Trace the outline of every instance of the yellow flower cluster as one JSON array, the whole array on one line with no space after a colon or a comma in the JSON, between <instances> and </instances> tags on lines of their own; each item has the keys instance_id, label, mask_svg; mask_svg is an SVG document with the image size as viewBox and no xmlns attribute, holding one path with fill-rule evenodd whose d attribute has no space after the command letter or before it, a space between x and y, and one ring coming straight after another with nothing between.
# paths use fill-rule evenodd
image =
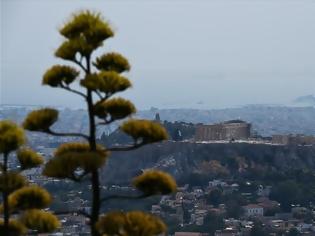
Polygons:
<instances>
[{"instance_id":1,"label":"yellow flower cluster","mask_svg":"<svg viewBox=\"0 0 315 236\"><path fill-rule=\"evenodd\" d=\"M52 200L52 199L49 193L44 189L38 186L33 185L35 186L29 186L23 187L17 190L10 195L9 196L9 201L10 209L16 209L21 210L34 209L32 208L40 209L45 208L49 206Z\"/></svg>"},{"instance_id":2,"label":"yellow flower cluster","mask_svg":"<svg viewBox=\"0 0 315 236\"><path fill-rule=\"evenodd\" d=\"M112 98L112 99L102 102L95 104L94 109L94 114L101 118L106 118L110 116L112 120L123 119L135 113L136 109L134 105L128 100L121 98Z\"/></svg>"},{"instance_id":3,"label":"yellow flower cluster","mask_svg":"<svg viewBox=\"0 0 315 236\"><path fill-rule=\"evenodd\" d=\"M59 65L55 65L48 69L44 75L43 78L42 84L47 85L51 85L49 86L56 87L62 85L62 82L66 83L64 84L69 84L73 82L79 74L79 71L78 71L74 68L70 66Z\"/></svg>"},{"instance_id":4,"label":"yellow flower cluster","mask_svg":"<svg viewBox=\"0 0 315 236\"><path fill-rule=\"evenodd\" d=\"M105 54L100 57L97 58L95 63L93 64L95 65L97 69L104 71L114 71L118 73L120 73L131 70L130 69L130 65L128 61L125 57L118 53L112 52L114 53L109 53Z\"/></svg>"},{"instance_id":5,"label":"yellow flower cluster","mask_svg":"<svg viewBox=\"0 0 315 236\"><path fill-rule=\"evenodd\" d=\"M54 109L49 108L45 108L43 109L35 110L29 113L23 123L23 127L28 130L33 131L46 131L57 121L58 117L58 111Z\"/></svg>"},{"instance_id":6,"label":"yellow flower cluster","mask_svg":"<svg viewBox=\"0 0 315 236\"><path fill-rule=\"evenodd\" d=\"M155 170L149 170L138 176L133 179L133 185L142 192L147 195L164 194L168 194L176 192L177 188L176 182L175 181L172 176L164 172Z\"/></svg>"},{"instance_id":7,"label":"yellow flower cluster","mask_svg":"<svg viewBox=\"0 0 315 236\"><path fill-rule=\"evenodd\" d=\"M19 126L12 122L7 120L2 120L4 121L0 121L0 153L8 153L19 148L22 144L24 144L26 140L25 135L23 129L19 127Z\"/></svg>"},{"instance_id":8,"label":"yellow flower cluster","mask_svg":"<svg viewBox=\"0 0 315 236\"><path fill-rule=\"evenodd\" d=\"M16 172L10 171L11 172L7 172L0 175L0 192L5 192L9 194L16 190L21 188L27 185L28 183L28 182L25 177Z\"/></svg>"},{"instance_id":9,"label":"yellow flower cluster","mask_svg":"<svg viewBox=\"0 0 315 236\"><path fill-rule=\"evenodd\" d=\"M60 33L66 38L71 39L79 37L83 34L86 37L87 41L91 41L91 43L106 39L113 36L114 34L108 23L104 21L99 13L96 13L86 10L73 15L71 20L60 29Z\"/></svg>"},{"instance_id":10,"label":"yellow flower cluster","mask_svg":"<svg viewBox=\"0 0 315 236\"><path fill-rule=\"evenodd\" d=\"M72 19L61 28L60 33L68 39L59 47L55 53L56 56L62 58L66 60L75 60L76 54L79 53L83 56L88 56L98 47L102 45L103 41L110 37L112 37L114 34L108 23L103 20L99 14L88 11L84 11L77 14L73 15Z\"/></svg>"},{"instance_id":11,"label":"yellow flower cluster","mask_svg":"<svg viewBox=\"0 0 315 236\"><path fill-rule=\"evenodd\" d=\"M95 91L98 91L111 95L115 93L123 91L130 87L131 87L131 83L128 79L113 71L104 71L97 74L95 73L96 74L87 75L85 79L80 81L82 86Z\"/></svg>"},{"instance_id":12,"label":"yellow flower cluster","mask_svg":"<svg viewBox=\"0 0 315 236\"><path fill-rule=\"evenodd\" d=\"M156 236L166 232L167 228L165 224L157 217L140 211L132 211L127 213L119 212L113 212L101 217L96 225L97 228L100 234L106 236L112 236L116 235L127 236L140 236L144 235L149 236Z\"/></svg>"},{"instance_id":13,"label":"yellow flower cluster","mask_svg":"<svg viewBox=\"0 0 315 236\"><path fill-rule=\"evenodd\" d=\"M140 120L132 119L123 123L120 128L124 132L132 137L136 140L142 140L143 143L149 143L158 142L164 140L168 138L167 132L164 127L163 127L159 124L158 123L146 120Z\"/></svg>"},{"instance_id":14,"label":"yellow flower cluster","mask_svg":"<svg viewBox=\"0 0 315 236\"><path fill-rule=\"evenodd\" d=\"M87 143L73 142L75 143L65 143L60 145L56 150L54 154L56 156L62 155L71 152L82 153L86 152L90 152L90 145ZM108 153L101 145L97 145L96 150L97 148L97 153L101 156L107 157Z\"/></svg>"},{"instance_id":15,"label":"yellow flower cluster","mask_svg":"<svg viewBox=\"0 0 315 236\"><path fill-rule=\"evenodd\" d=\"M10 236L12 235L13 236L25 235L27 233L27 229L22 223L17 220L13 220L13 219L9 221L8 231L10 232ZM4 226L4 224L3 220L0 220L0 235L3 236L1 235L5 236L6 234Z\"/></svg>"},{"instance_id":16,"label":"yellow flower cluster","mask_svg":"<svg viewBox=\"0 0 315 236\"><path fill-rule=\"evenodd\" d=\"M98 145L97 147L97 151L90 151L89 144L81 143L68 143L62 145L57 149L53 158L47 162L43 171L43 174L49 177L62 178L68 178L74 180L78 180L77 176L77 172L81 170L84 172L80 174L85 174L98 169L104 164L108 153L105 149Z\"/></svg>"},{"instance_id":17,"label":"yellow flower cluster","mask_svg":"<svg viewBox=\"0 0 315 236\"><path fill-rule=\"evenodd\" d=\"M39 155L39 154L32 150L28 148L22 148L24 149L20 149L17 153L17 157L21 165L21 169L23 170L32 168L37 167L42 164L43 164L44 161L42 156Z\"/></svg>"},{"instance_id":18,"label":"yellow flower cluster","mask_svg":"<svg viewBox=\"0 0 315 236\"><path fill-rule=\"evenodd\" d=\"M24 212L20 220L26 227L30 229L35 230L39 233L46 233L54 231L55 229L60 227L61 226L59 221L57 217L51 213L50 212L46 212L42 210L35 209L31 209Z\"/></svg>"}]
</instances>

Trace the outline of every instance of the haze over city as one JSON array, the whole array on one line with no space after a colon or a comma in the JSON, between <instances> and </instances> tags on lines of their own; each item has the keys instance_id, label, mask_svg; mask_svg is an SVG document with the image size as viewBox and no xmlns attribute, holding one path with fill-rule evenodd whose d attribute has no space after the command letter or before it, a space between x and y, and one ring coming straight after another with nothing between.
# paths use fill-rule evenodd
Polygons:
<instances>
[{"instance_id":1,"label":"haze over city","mask_svg":"<svg viewBox=\"0 0 315 236\"><path fill-rule=\"evenodd\" d=\"M248 104L287 104L297 97L314 93L315 81L315 2L311 0L254 0L170 1L39 1L3 0L1 4L1 63L0 104L59 105L69 107L81 107L82 103L79 98L58 89L41 86L42 75L51 65L62 62L53 56L54 51L63 40L57 31L74 11L87 8L99 11L109 20L116 33L115 38L110 40L98 53L106 51L118 51L128 58L133 68L128 75L133 83L133 88L125 95L134 102L139 109L146 109L152 106L162 108L209 108L230 107Z\"/></svg>"}]
</instances>

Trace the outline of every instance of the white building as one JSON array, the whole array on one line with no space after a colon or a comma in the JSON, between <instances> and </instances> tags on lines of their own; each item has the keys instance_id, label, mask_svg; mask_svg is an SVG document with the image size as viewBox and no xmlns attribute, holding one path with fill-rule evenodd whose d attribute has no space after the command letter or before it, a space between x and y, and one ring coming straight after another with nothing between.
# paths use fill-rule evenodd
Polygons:
<instances>
[{"instance_id":1,"label":"white building","mask_svg":"<svg viewBox=\"0 0 315 236\"><path fill-rule=\"evenodd\" d=\"M209 187L211 188L220 186L223 187L227 186L227 183L223 181L214 179L215 180L209 181Z\"/></svg>"},{"instance_id":2,"label":"white building","mask_svg":"<svg viewBox=\"0 0 315 236\"><path fill-rule=\"evenodd\" d=\"M268 197L270 194L272 186L271 188L271 186L267 186L265 187L261 185L258 187L257 194L259 196L264 197Z\"/></svg>"},{"instance_id":3,"label":"white building","mask_svg":"<svg viewBox=\"0 0 315 236\"><path fill-rule=\"evenodd\" d=\"M260 206L256 204L250 204L248 205L243 207L245 211L245 216L249 217L254 216L263 216L264 212L263 207Z\"/></svg>"}]
</instances>

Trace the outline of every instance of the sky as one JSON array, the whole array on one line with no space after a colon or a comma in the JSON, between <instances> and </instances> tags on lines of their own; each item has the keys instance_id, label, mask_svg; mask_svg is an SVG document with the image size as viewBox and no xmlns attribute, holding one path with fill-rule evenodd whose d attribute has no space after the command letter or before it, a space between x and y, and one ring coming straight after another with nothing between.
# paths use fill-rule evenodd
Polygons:
<instances>
[{"instance_id":1,"label":"sky","mask_svg":"<svg viewBox=\"0 0 315 236\"><path fill-rule=\"evenodd\" d=\"M132 68L128 76L134 85L131 90L120 95L132 100L139 109L147 109L151 107L166 108L219 108L232 107L250 104L287 104L297 97L315 93L315 0L309 0L160 0L85 0L1 0L1 52L0 104L45 105L50 106L83 107L84 103L81 98L62 90L41 85L42 76L48 68L55 64L64 63L59 59L55 58L53 54L63 40L57 30L70 19L70 15L78 10L91 9L101 13L115 31L115 37L106 41L103 47L99 49L95 55L113 51L120 52L129 59Z\"/></svg>"}]
</instances>

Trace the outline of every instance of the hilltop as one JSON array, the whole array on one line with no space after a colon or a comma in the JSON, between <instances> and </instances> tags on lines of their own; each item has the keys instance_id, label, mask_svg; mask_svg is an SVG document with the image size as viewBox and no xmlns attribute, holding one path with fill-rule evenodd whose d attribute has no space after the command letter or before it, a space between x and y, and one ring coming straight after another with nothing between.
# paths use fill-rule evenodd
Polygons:
<instances>
[{"instance_id":1,"label":"hilltop","mask_svg":"<svg viewBox=\"0 0 315 236\"><path fill-rule=\"evenodd\" d=\"M315 107L295 107L273 106L251 105L253 106L248 106L236 108L216 109L209 110L187 109L153 109L139 112L137 116L148 119L152 119L158 111L162 120L173 121L180 121L196 123L204 123L206 124L217 123L228 120L239 119L252 123L254 131L263 136L270 136L274 134L298 134L315 135Z\"/></svg>"}]
</instances>

